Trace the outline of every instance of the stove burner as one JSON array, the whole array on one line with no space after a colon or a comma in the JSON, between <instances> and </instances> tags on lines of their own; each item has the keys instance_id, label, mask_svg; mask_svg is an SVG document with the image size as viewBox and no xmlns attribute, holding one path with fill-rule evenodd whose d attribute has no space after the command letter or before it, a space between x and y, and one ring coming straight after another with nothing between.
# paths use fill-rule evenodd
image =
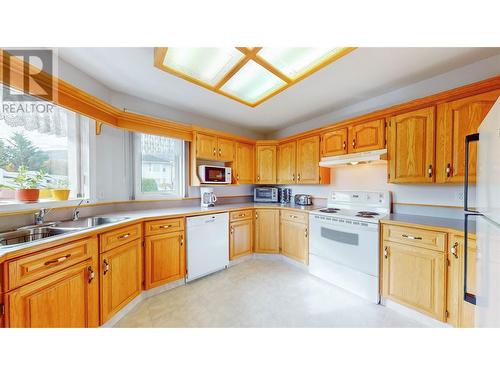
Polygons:
<instances>
[{"instance_id":1,"label":"stove burner","mask_svg":"<svg viewBox=\"0 0 500 375\"><path fill-rule=\"evenodd\" d=\"M357 216L371 216L371 217L379 215L378 213L369 211L359 211Z\"/></svg>"},{"instance_id":2,"label":"stove burner","mask_svg":"<svg viewBox=\"0 0 500 375\"><path fill-rule=\"evenodd\" d=\"M321 212L328 213L336 213L341 209L335 208L324 208L326 209L322 209L318 210Z\"/></svg>"}]
</instances>

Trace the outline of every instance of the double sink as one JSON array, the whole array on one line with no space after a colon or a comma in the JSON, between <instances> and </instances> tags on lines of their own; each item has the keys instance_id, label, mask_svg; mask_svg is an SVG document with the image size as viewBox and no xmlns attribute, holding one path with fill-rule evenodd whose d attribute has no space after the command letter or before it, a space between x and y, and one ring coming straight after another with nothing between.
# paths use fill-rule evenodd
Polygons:
<instances>
[{"instance_id":1,"label":"double sink","mask_svg":"<svg viewBox=\"0 0 500 375\"><path fill-rule=\"evenodd\" d=\"M75 220L56 222L50 222L42 224L22 227L12 231L0 233L0 248L4 248L8 246L12 246L37 241L46 238L65 234L73 232L92 228L103 225L115 223L128 219L128 217L89 217Z\"/></svg>"}]
</instances>

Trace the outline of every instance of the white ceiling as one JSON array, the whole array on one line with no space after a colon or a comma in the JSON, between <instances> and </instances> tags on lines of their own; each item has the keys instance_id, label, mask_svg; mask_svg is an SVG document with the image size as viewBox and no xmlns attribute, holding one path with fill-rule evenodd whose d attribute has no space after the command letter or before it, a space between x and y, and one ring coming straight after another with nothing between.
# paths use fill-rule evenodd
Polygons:
<instances>
[{"instance_id":1,"label":"white ceiling","mask_svg":"<svg viewBox=\"0 0 500 375\"><path fill-rule=\"evenodd\" d=\"M256 107L252 108L162 71L153 66L153 48L59 48L59 54L62 59L99 81L112 90L135 96L199 115L249 128L258 132L272 132L332 111L469 64L500 53L500 48L360 48Z\"/></svg>"}]
</instances>

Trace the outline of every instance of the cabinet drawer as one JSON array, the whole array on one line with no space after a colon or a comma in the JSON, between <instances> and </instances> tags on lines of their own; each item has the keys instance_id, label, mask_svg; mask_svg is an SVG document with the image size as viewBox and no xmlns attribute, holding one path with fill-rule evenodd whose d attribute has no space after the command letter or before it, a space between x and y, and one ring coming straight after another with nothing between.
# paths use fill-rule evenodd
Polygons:
<instances>
[{"instance_id":1,"label":"cabinet drawer","mask_svg":"<svg viewBox=\"0 0 500 375\"><path fill-rule=\"evenodd\" d=\"M120 228L104 233L100 235L100 253L105 252L116 247L134 240L140 238L142 234L141 224L136 224Z\"/></svg>"},{"instance_id":2,"label":"cabinet drawer","mask_svg":"<svg viewBox=\"0 0 500 375\"><path fill-rule=\"evenodd\" d=\"M239 211L235 211L230 213L230 221L236 221L246 219L253 218L253 210L243 210Z\"/></svg>"},{"instance_id":3,"label":"cabinet drawer","mask_svg":"<svg viewBox=\"0 0 500 375\"><path fill-rule=\"evenodd\" d=\"M171 219L165 219L145 222L145 236L167 233L175 232L184 230L184 218L175 218Z\"/></svg>"},{"instance_id":4,"label":"cabinet drawer","mask_svg":"<svg viewBox=\"0 0 500 375\"><path fill-rule=\"evenodd\" d=\"M444 251L446 242L446 233L427 230L398 226L388 225L384 225L383 233L385 241L389 241L426 248L431 250Z\"/></svg>"},{"instance_id":5,"label":"cabinet drawer","mask_svg":"<svg viewBox=\"0 0 500 375\"><path fill-rule=\"evenodd\" d=\"M308 214L306 213L289 210L281 210L281 219L299 223L307 224L308 222Z\"/></svg>"},{"instance_id":6,"label":"cabinet drawer","mask_svg":"<svg viewBox=\"0 0 500 375\"><path fill-rule=\"evenodd\" d=\"M57 272L90 258L96 253L97 245L97 238L88 238L83 240L77 241L64 245L55 247L42 252L27 256L7 262L7 279L8 281L7 290L11 290Z\"/></svg>"}]
</instances>

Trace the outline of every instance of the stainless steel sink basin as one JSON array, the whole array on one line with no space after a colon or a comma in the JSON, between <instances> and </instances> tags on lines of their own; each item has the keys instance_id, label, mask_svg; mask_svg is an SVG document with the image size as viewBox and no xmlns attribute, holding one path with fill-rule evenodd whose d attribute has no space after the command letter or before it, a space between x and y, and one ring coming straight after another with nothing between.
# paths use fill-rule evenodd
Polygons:
<instances>
[{"instance_id":1,"label":"stainless steel sink basin","mask_svg":"<svg viewBox=\"0 0 500 375\"><path fill-rule=\"evenodd\" d=\"M22 227L12 231L0 233L0 247L11 246L35 241L54 236L65 234L72 232L86 229L102 225L116 223L128 219L128 217L91 217L73 221L53 222L37 225Z\"/></svg>"}]
</instances>

